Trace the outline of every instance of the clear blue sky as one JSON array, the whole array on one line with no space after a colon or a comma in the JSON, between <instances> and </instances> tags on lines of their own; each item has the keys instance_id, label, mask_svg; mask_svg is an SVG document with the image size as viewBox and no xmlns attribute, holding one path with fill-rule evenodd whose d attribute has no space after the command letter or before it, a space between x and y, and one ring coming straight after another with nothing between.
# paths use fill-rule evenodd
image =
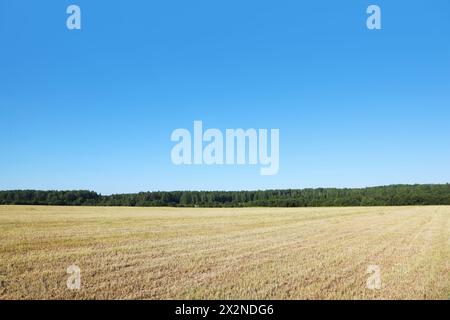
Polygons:
<instances>
[{"instance_id":1,"label":"clear blue sky","mask_svg":"<svg viewBox=\"0 0 450 320\"><path fill-rule=\"evenodd\" d=\"M75 0L41 1L0 0L0 189L89 189L108 194L151 190L216 189L224 190L315 187L322 186L350 187L403 183L441 183L450 181L450 0L297 1L254 0L100 1ZM280 170L277 176L259 176L259 166L174 166L170 158L170 133L177 128L192 128L193 120L201 120L207 128L280 128ZM82 31L69 31L66 27L66 6L77 3L82 9ZM382 31L369 31L366 27L366 7L377 3L382 9Z\"/></svg>"}]
</instances>

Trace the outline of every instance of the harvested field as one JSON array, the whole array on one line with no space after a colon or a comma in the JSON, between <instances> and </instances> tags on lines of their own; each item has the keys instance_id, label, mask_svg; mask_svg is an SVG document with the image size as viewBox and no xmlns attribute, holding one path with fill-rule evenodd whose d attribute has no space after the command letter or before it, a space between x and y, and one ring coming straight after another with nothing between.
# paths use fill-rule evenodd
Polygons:
<instances>
[{"instance_id":1,"label":"harvested field","mask_svg":"<svg viewBox=\"0 0 450 320\"><path fill-rule=\"evenodd\" d=\"M448 299L450 295L450 207L442 206L414 207L293 208L244 208L240 209L88 207L0 206L0 299ZM67 268L72 265L80 267L81 285L80 290L69 290L66 284L68 277ZM366 281L375 274L366 273L370 265L379 267L381 286L378 290L367 288Z\"/></svg>"}]
</instances>

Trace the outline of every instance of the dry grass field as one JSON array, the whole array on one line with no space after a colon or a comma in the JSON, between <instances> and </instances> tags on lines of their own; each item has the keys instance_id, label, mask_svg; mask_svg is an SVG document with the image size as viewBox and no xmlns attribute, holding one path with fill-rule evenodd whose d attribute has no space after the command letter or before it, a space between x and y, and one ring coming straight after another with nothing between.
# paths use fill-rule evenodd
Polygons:
<instances>
[{"instance_id":1,"label":"dry grass field","mask_svg":"<svg viewBox=\"0 0 450 320\"><path fill-rule=\"evenodd\" d=\"M79 207L0 206L0 299L217 299L448 299L450 295L450 207L439 206L423 207L291 208L205 209ZM67 290L67 266L78 265L81 271L81 290ZM371 275L366 273L368 265L378 265L381 273L382 288L375 290L366 289L366 281Z\"/></svg>"}]
</instances>

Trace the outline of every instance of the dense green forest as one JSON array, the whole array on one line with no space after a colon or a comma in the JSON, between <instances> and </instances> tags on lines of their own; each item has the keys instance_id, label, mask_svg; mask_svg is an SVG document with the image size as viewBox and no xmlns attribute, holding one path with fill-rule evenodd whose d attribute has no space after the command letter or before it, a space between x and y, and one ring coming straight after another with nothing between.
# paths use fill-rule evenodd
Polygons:
<instances>
[{"instance_id":1,"label":"dense green forest","mask_svg":"<svg viewBox=\"0 0 450 320\"><path fill-rule=\"evenodd\" d=\"M251 191L185 191L163 192L143 192L135 194L118 194L106 196L90 191L48 191L24 190L0 191L0 204L35 205L65 205L78 206L82 205L101 206L163 206L186 207L249 207L253 206L278 207L306 207L329 206L384 206L415 205L450 205L450 184L445 184L431 185L397 185L363 188L348 188L344 189L330 188Z\"/></svg>"}]
</instances>

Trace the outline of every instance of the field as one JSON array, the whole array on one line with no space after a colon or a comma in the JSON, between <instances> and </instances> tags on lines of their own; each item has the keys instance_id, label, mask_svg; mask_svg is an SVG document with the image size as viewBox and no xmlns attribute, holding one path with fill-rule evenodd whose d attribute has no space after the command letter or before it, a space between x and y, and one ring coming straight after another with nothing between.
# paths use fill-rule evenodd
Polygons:
<instances>
[{"instance_id":1,"label":"field","mask_svg":"<svg viewBox=\"0 0 450 320\"><path fill-rule=\"evenodd\" d=\"M0 299L231 299L448 299L450 295L450 207L441 206L419 207L293 208L196 209L168 208L0 206ZM79 290L68 290L66 283L68 277L67 268L72 265L79 266L81 274L81 286ZM374 275L366 272L371 264L380 269L381 288L368 289L365 282Z\"/></svg>"}]
</instances>

